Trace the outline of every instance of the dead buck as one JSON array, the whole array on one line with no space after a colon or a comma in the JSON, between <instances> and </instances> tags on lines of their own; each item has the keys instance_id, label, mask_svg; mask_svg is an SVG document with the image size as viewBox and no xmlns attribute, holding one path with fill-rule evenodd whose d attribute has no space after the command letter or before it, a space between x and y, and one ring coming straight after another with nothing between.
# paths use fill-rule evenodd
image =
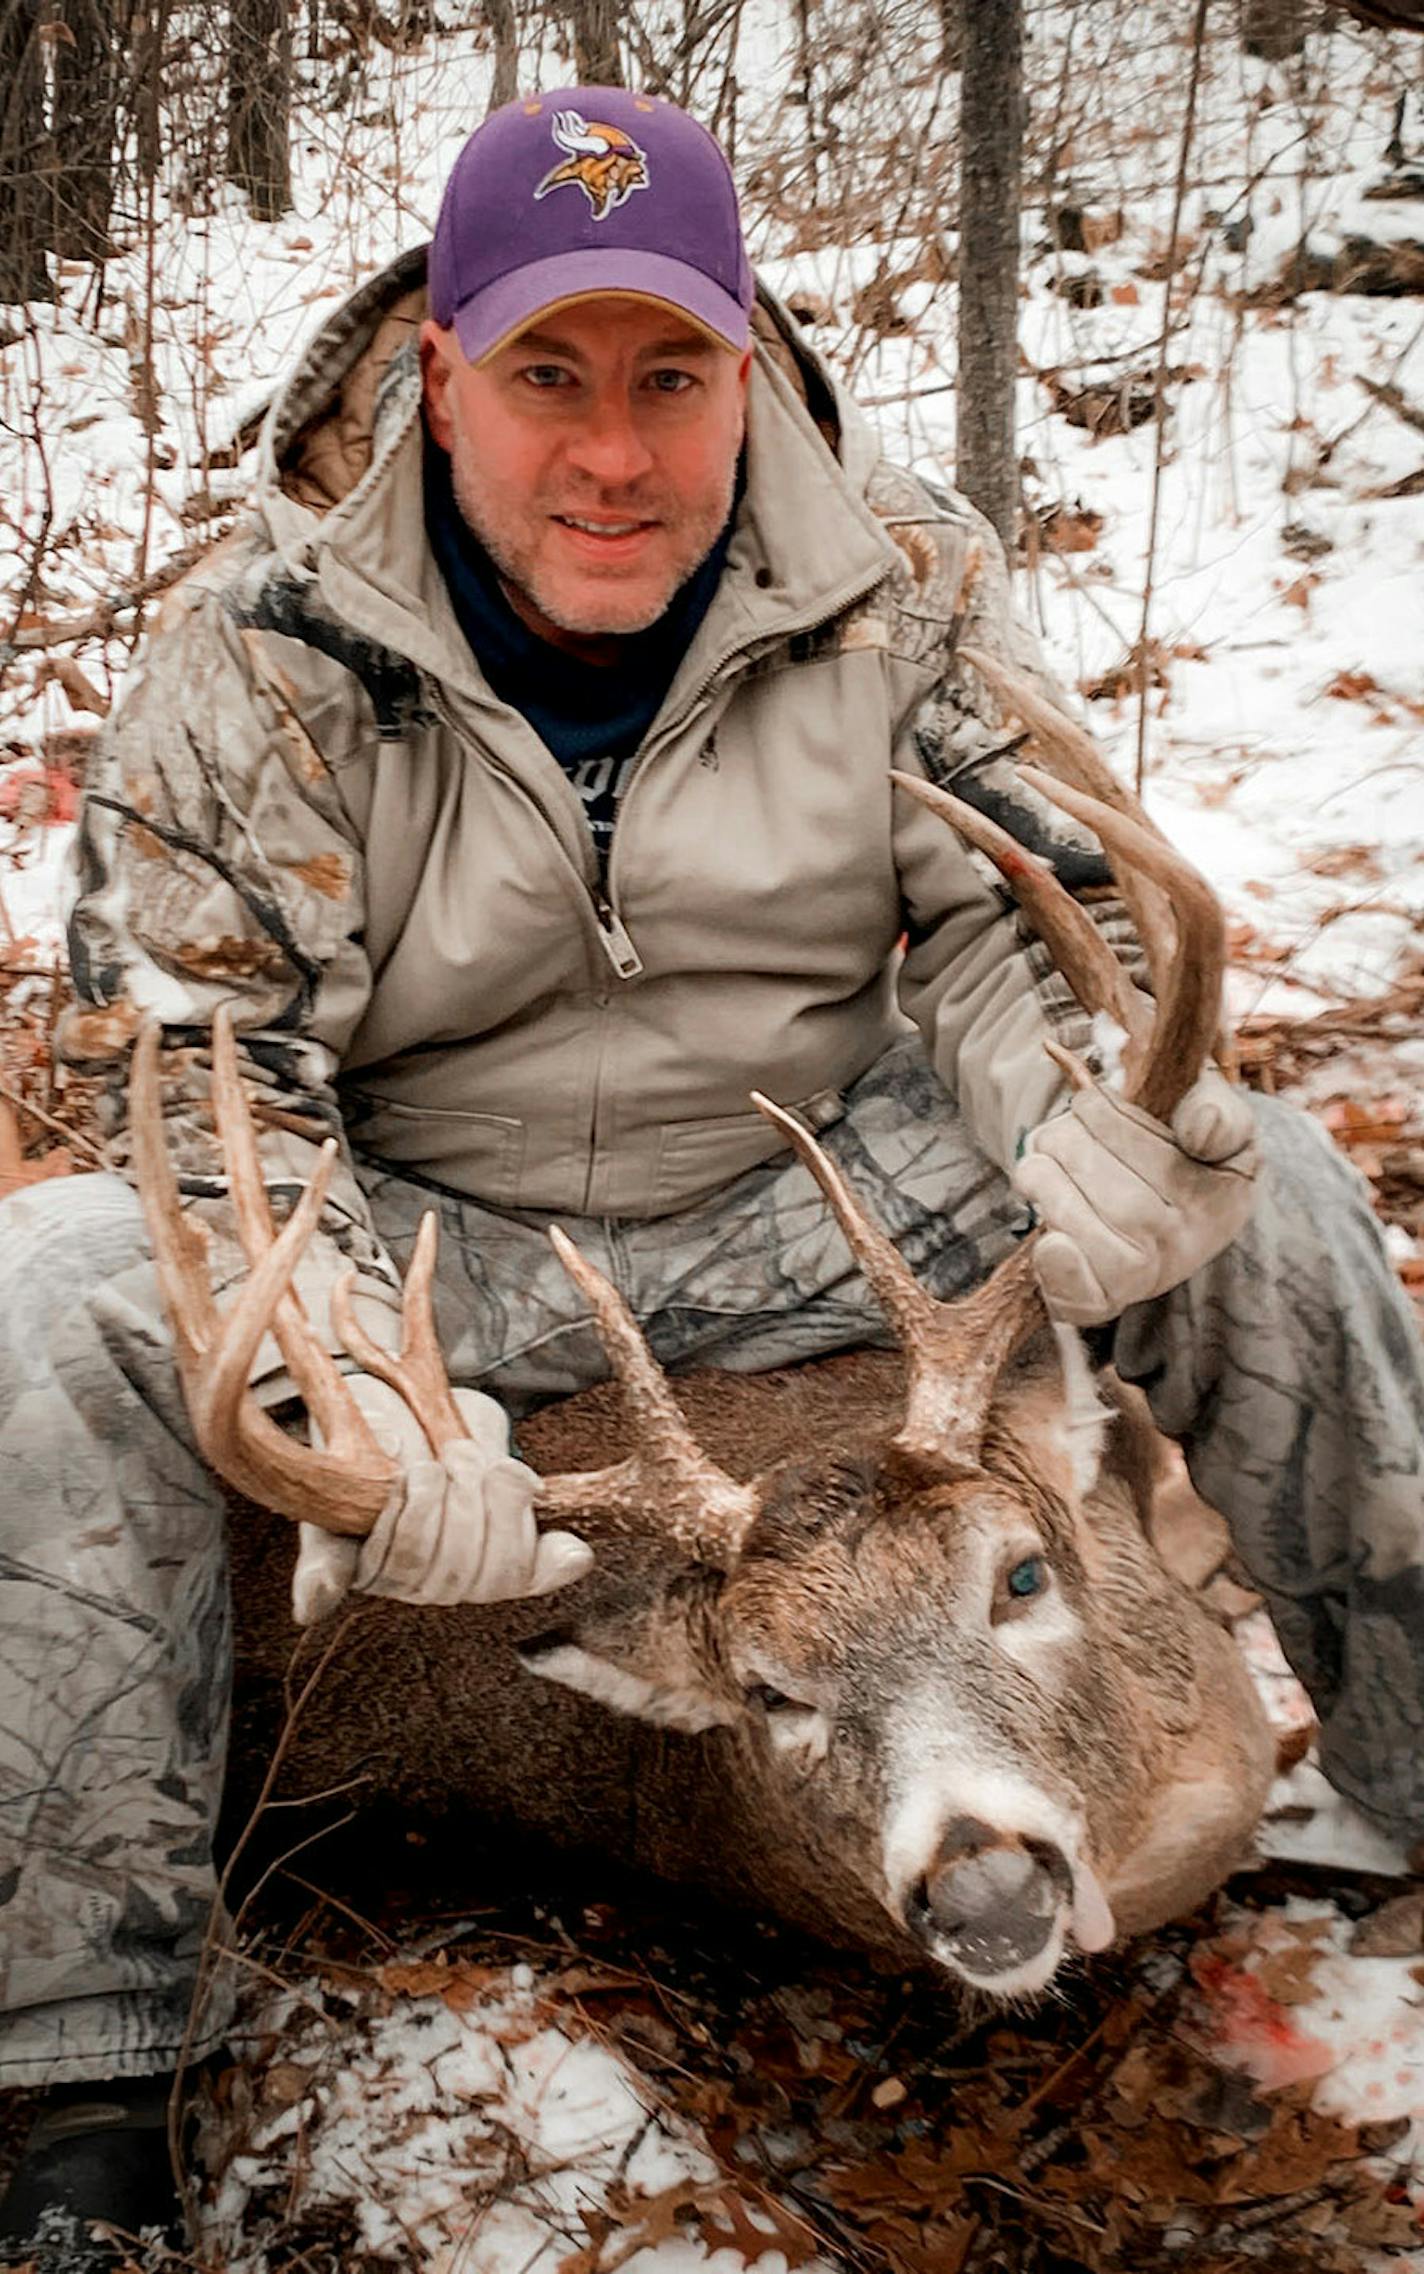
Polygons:
<instances>
[{"instance_id":1,"label":"dead buck","mask_svg":"<svg viewBox=\"0 0 1424 2274\"><path fill-rule=\"evenodd\" d=\"M1260 1814L1272 1761L1263 1718L1234 1644L1158 1563L1144 1532L1146 1463L1126 1421L1100 1400L1077 1338L1049 1330L1033 1278L1032 1234L980 1288L951 1304L929 1298L813 1140L779 1108L757 1100L816 1177L899 1339L899 1354L866 1350L761 1377L689 1374L672 1391L620 1297L557 1230L550 1237L591 1307L616 1380L547 1409L521 1428L521 1451L544 1476L540 1513L589 1528L599 1548L594 1573L554 1601L455 1611L366 1604L308 1712L293 1758L302 1782L328 1788L362 1776L412 1811L582 1847L761 1907L898 1964L922 1960L999 1997L1041 1989L1070 1950L1093 1951L1195 1905L1237 1861ZM134 1150L185 1389L204 1455L218 1474L263 1507L353 1534L370 1529L394 1474L306 1326L289 1279L320 1212L329 1163L275 1234L239 1080L230 1022L214 1025L214 1092L251 1279L224 1320L209 1298L200 1233L182 1218L161 1135L153 1033L139 1041L133 1078ZM896 776L998 863L1083 1002L1122 1027L1128 1094L1165 1118L1201 1067L1218 1022L1223 928L1210 889L1142 822L1025 768L1026 779L1095 829L1111 858L1154 966L1156 1017L1047 867L945 792ZM239 1754L244 1696L277 1700L290 1646L288 1560L250 1510L232 1541L239 1617ZM407 1283L405 1351L393 1361L338 1315L352 1357L399 1388L437 1449L459 1431L428 1304L434 1218L427 1219ZM263 1415L245 1390L252 1356L270 1324L326 1446L314 1452ZM1084 774L1080 738L1013 681L1001 686L1056 763Z\"/></svg>"}]
</instances>

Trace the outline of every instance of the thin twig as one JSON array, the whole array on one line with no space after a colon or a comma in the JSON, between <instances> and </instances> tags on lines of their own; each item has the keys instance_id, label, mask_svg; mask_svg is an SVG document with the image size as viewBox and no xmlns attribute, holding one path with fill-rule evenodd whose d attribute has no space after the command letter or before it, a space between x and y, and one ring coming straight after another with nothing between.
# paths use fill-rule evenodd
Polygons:
<instances>
[{"instance_id":1,"label":"thin twig","mask_svg":"<svg viewBox=\"0 0 1424 2274\"><path fill-rule=\"evenodd\" d=\"M53 479L40 413L43 400L43 381L37 367L29 408L32 444L42 477L43 491L39 523L30 551L29 563L21 580L9 629L0 639L0 660L14 640L22 619L38 589L43 558L52 532L56 512ZM32 343L34 328L32 321L26 333L27 344Z\"/></svg>"},{"instance_id":2,"label":"thin twig","mask_svg":"<svg viewBox=\"0 0 1424 2274\"><path fill-rule=\"evenodd\" d=\"M1181 138L1163 288L1163 310L1154 388L1154 460L1142 606L1137 651L1138 699L1135 788L1141 798L1145 779L1148 702L1150 613L1154 591L1155 561L1165 449L1165 397L1169 352L1173 328L1172 292L1203 57L1208 0L1198 0L1193 24L1191 68Z\"/></svg>"},{"instance_id":3,"label":"thin twig","mask_svg":"<svg viewBox=\"0 0 1424 2274\"><path fill-rule=\"evenodd\" d=\"M1400 420L1417 431L1424 432L1424 408L1412 403L1397 385L1387 382L1378 382L1363 374L1356 374L1356 382L1376 401L1393 411Z\"/></svg>"},{"instance_id":4,"label":"thin twig","mask_svg":"<svg viewBox=\"0 0 1424 2274\"><path fill-rule=\"evenodd\" d=\"M181 2149L182 2090L217 1961L223 1950L222 1922L227 1914L227 1894L237 1865L255 1833L297 1733L306 1708L360 1614L359 1606L340 1618L287 1713L250 1814L230 1852L215 1891L199 1960L195 1985L178 2054L168 2109L169 2148L175 2183L190 2231L196 2223L193 2186L183 2161Z\"/></svg>"},{"instance_id":5,"label":"thin twig","mask_svg":"<svg viewBox=\"0 0 1424 2274\"><path fill-rule=\"evenodd\" d=\"M146 601L174 584L212 549L213 540L206 538L187 546L135 582L104 599L85 613L16 628L0 640L0 669L18 653L106 638L117 629L115 617L142 607Z\"/></svg>"},{"instance_id":6,"label":"thin twig","mask_svg":"<svg viewBox=\"0 0 1424 2274\"><path fill-rule=\"evenodd\" d=\"M78 1147L87 1152L101 1170L108 1167L107 1159L101 1148L77 1130L69 1128L52 1115L26 1098L19 1090L0 1077L0 1095L58 1135L67 1146Z\"/></svg>"}]
</instances>

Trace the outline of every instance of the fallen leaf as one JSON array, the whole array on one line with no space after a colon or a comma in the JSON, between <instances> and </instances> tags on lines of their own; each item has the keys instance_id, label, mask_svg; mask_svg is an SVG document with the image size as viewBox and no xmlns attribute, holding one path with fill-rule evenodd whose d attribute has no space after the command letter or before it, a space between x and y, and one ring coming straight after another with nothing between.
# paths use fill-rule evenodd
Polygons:
<instances>
[{"instance_id":1,"label":"fallen leaf","mask_svg":"<svg viewBox=\"0 0 1424 2274\"><path fill-rule=\"evenodd\" d=\"M1400 1138L1412 1119L1414 1108L1410 1101L1397 1095L1368 1101L1345 1097L1330 1100L1321 1111L1321 1118L1338 1143L1347 1148L1390 1142Z\"/></svg>"},{"instance_id":2,"label":"fallen leaf","mask_svg":"<svg viewBox=\"0 0 1424 2274\"><path fill-rule=\"evenodd\" d=\"M1350 1938L1349 1948L1352 1955L1364 1957L1386 1957L1407 1956L1424 1951L1424 1888L1417 1888L1390 1900L1358 1922Z\"/></svg>"},{"instance_id":3,"label":"fallen leaf","mask_svg":"<svg viewBox=\"0 0 1424 2274\"><path fill-rule=\"evenodd\" d=\"M46 658L35 675L36 690L54 682L63 688L72 709L106 719L111 709L110 699L96 688L73 657L62 656Z\"/></svg>"},{"instance_id":4,"label":"fallen leaf","mask_svg":"<svg viewBox=\"0 0 1424 2274\"><path fill-rule=\"evenodd\" d=\"M439 1958L431 1961L391 1962L374 1969L375 1977L383 1988L395 1995L414 1996L438 1996L454 2013L468 2012L483 2000L491 1985L507 1981L506 1971L500 1967L465 1963L450 1964Z\"/></svg>"},{"instance_id":5,"label":"fallen leaf","mask_svg":"<svg viewBox=\"0 0 1424 2274\"><path fill-rule=\"evenodd\" d=\"M1356 700L1379 692L1378 683L1369 672L1361 670L1351 671L1341 670L1324 690L1326 696L1339 700Z\"/></svg>"},{"instance_id":6,"label":"fallen leaf","mask_svg":"<svg viewBox=\"0 0 1424 2274\"><path fill-rule=\"evenodd\" d=\"M26 1157L23 1152L15 1109L8 1099L0 1097L0 1197L56 1177L74 1174L74 1159L66 1147L56 1147L39 1157Z\"/></svg>"}]
</instances>

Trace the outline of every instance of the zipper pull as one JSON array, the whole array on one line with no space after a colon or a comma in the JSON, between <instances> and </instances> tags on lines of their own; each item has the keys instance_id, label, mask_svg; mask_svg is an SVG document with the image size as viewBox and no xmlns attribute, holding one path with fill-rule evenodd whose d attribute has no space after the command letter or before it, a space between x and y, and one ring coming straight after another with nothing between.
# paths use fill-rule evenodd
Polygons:
<instances>
[{"instance_id":1,"label":"zipper pull","mask_svg":"<svg viewBox=\"0 0 1424 2274\"><path fill-rule=\"evenodd\" d=\"M595 902L601 942L615 972L622 980L630 980L643 972L644 965L622 921L606 899L596 895Z\"/></svg>"}]
</instances>

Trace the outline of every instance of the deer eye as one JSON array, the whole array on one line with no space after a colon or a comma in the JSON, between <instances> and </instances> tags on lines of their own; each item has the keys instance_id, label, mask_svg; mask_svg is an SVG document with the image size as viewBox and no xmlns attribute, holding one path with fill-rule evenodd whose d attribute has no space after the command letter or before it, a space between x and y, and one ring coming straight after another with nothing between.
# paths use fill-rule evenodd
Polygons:
<instances>
[{"instance_id":1,"label":"deer eye","mask_svg":"<svg viewBox=\"0 0 1424 2274\"><path fill-rule=\"evenodd\" d=\"M749 1701L758 1704L769 1714L800 1708L800 1701L795 1700L768 1683L754 1683L744 1692Z\"/></svg>"},{"instance_id":2,"label":"deer eye","mask_svg":"<svg viewBox=\"0 0 1424 2274\"><path fill-rule=\"evenodd\" d=\"M1049 1590L1052 1576L1048 1561L1041 1554L1020 1557L1002 1570L996 1584L991 1619L995 1625L1021 1616Z\"/></svg>"}]
</instances>

